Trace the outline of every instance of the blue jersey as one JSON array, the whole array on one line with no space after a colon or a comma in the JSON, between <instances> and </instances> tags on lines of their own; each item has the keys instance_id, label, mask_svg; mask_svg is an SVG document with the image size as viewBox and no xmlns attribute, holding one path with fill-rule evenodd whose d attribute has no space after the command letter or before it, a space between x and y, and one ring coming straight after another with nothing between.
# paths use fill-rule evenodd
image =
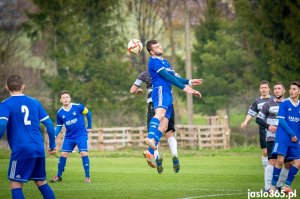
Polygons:
<instances>
[{"instance_id":1,"label":"blue jersey","mask_svg":"<svg viewBox=\"0 0 300 199\"><path fill-rule=\"evenodd\" d=\"M22 94L23 95L18 95L12 96L7 99L0 104L0 119L4 119L8 121L6 129L7 129L7 139L12 152L11 159L16 160L26 159L28 158L45 157L43 137L41 131L40 126L40 122L48 119L50 117L48 115L38 100Z\"/></svg>"},{"instance_id":2,"label":"blue jersey","mask_svg":"<svg viewBox=\"0 0 300 199\"><path fill-rule=\"evenodd\" d=\"M298 104L293 104L289 97L282 102L280 103L279 107L278 118L284 118L288 126L292 129L296 136L297 136L298 140L297 142L293 142L292 143L291 138L281 125L279 124L277 129L275 141L283 143L289 146L298 147L300 147L299 142L298 144L300 137L300 107L299 102L298 100Z\"/></svg>"},{"instance_id":3,"label":"blue jersey","mask_svg":"<svg viewBox=\"0 0 300 199\"><path fill-rule=\"evenodd\" d=\"M57 126L61 126L65 125L66 131L65 137L68 138L76 138L82 136L86 136L87 138L87 130L85 126L85 124L83 112L85 108L82 104L79 104L71 103L71 106L69 110L65 110L63 107L58 110L57 115Z\"/></svg>"},{"instance_id":4,"label":"blue jersey","mask_svg":"<svg viewBox=\"0 0 300 199\"><path fill-rule=\"evenodd\" d=\"M166 80L158 74L162 69L164 69L173 76L176 75L177 75L167 60L161 57L150 56L148 63L148 71L152 80L153 88L156 88L162 86L163 90L165 91L166 89L171 91L172 87L172 84Z\"/></svg>"}]
</instances>

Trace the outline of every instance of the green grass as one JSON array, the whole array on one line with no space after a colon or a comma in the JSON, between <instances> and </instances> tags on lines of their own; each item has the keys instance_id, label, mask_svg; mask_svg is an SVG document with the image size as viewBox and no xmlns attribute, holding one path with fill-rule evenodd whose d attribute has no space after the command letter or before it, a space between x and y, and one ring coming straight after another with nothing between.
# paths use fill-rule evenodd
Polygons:
<instances>
[{"instance_id":1,"label":"green grass","mask_svg":"<svg viewBox=\"0 0 300 199\"><path fill-rule=\"evenodd\" d=\"M180 150L181 171L177 174L173 174L171 159L168 150L162 148L161 153L164 158L164 171L162 175L157 174L156 170L149 167L141 155L142 148L133 150L128 149L115 152L91 152L91 173L92 183L88 184L83 182L84 178L84 174L81 161L78 154L72 154L67 163L66 170L63 176L63 182L59 183L50 184L54 191L58 199L81 198L87 199L94 198L183 198L225 198L236 199L247 198L248 190L259 191L263 186L263 172L259 150L253 147L246 147L227 150ZM1 151L0 158L0 198L11 198L10 191L8 187L8 180L6 179L8 160L5 153ZM25 198L42 198L38 191L35 187L34 183L30 182L24 185ZM57 158L47 157L47 176L49 178L56 174L57 168ZM300 189L300 178L298 175L293 184L293 188Z\"/></svg>"}]
</instances>

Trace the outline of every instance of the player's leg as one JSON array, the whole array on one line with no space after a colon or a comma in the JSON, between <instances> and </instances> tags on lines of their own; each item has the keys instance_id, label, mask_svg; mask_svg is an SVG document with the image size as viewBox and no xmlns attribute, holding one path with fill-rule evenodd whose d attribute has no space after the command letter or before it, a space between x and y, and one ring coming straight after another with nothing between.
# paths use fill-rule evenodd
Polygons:
<instances>
[{"instance_id":1,"label":"player's leg","mask_svg":"<svg viewBox=\"0 0 300 199\"><path fill-rule=\"evenodd\" d=\"M293 164L290 168L288 174L285 184L282 188L285 192L290 192L293 190L290 187L294 179L297 174L300 167L300 148L293 147L289 147L288 149L287 156L287 160L293 160Z\"/></svg>"},{"instance_id":2,"label":"player's leg","mask_svg":"<svg viewBox=\"0 0 300 199\"><path fill-rule=\"evenodd\" d=\"M285 156L278 154L277 153L277 157L273 171L272 181L271 185L276 188L277 183L278 181L282 166L284 163Z\"/></svg>"},{"instance_id":3,"label":"player's leg","mask_svg":"<svg viewBox=\"0 0 300 199\"><path fill-rule=\"evenodd\" d=\"M85 173L85 182L91 182L90 175L90 162L88 154L88 138L86 137L80 137L82 138L78 138L77 143L78 149L82 159L82 163Z\"/></svg>"},{"instance_id":4,"label":"player's leg","mask_svg":"<svg viewBox=\"0 0 300 199\"><path fill-rule=\"evenodd\" d=\"M285 159L284 166L282 168L282 170L281 170L279 178L276 186L278 186L276 187L280 190L281 188L284 184L287 179L287 178L289 171L289 170L292 165L293 161L286 161Z\"/></svg>"},{"instance_id":5,"label":"player's leg","mask_svg":"<svg viewBox=\"0 0 300 199\"><path fill-rule=\"evenodd\" d=\"M70 152L72 152L76 145L76 141L75 143L73 140L66 138L65 138L62 146L61 153L61 154L59 158L58 165L58 170L57 175L55 175L52 179L48 180L53 183L54 182L61 182L62 180L62 175L65 169L67 159Z\"/></svg>"},{"instance_id":6,"label":"player's leg","mask_svg":"<svg viewBox=\"0 0 300 199\"><path fill-rule=\"evenodd\" d=\"M274 141L270 141L266 142L268 157L268 164L265 170L264 179L265 184L264 189L264 191L269 191L271 185L271 181L272 181L274 167L277 156L276 155L272 155L272 150L274 145Z\"/></svg>"},{"instance_id":7,"label":"player's leg","mask_svg":"<svg viewBox=\"0 0 300 199\"><path fill-rule=\"evenodd\" d=\"M266 142L266 130L263 128L259 126L260 145L262 153L262 163L264 170L265 170L268 164L268 156Z\"/></svg>"},{"instance_id":8,"label":"player's leg","mask_svg":"<svg viewBox=\"0 0 300 199\"><path fill-rule=\"evenodd\" d=\"M25 199L22 189L23 185L23 183L10 180L10 188L12 195L12 199Z\"/></svg>"},{"instance_id":9,"label":"player's leg","mask_svg":"<svg viewBox=\"0 0 300 199\"><path fill-rule=\"evenodd\" d=\"M55 196L53 191L49 185L46 180L46 170L45 161L45 157L38 157L40 158L36 158L36 160L35 165L30 178L32 180L34 180L36 185L43 196L44 199L55 199Z\"/></svg>"}]
</instances>

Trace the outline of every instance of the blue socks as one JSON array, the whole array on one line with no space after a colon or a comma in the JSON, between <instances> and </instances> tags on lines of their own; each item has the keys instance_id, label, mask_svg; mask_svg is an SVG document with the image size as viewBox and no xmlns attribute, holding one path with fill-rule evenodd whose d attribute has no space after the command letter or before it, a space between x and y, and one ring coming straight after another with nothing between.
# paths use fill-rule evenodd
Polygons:
<instances>
[{"instance_id":1,"label":"blue socks","mask_svg":"<svg viewBox=\"0 0 300 199\"><path fill-rule=\"evenodd\" d=\"M278 181L281 170L282 169L279 169L275 167L274 166L273 175L272 182L272 186L276 186L277 182Z\"/></svg>"},{"instance_id":2,"label":"blue socks","mask_svg":"<svg viewBox=\"0 0 300 199\"><path fill-rule=\"evenodd\" d=\"M55 197L54 193L51 188L48 184L45 184L43 185L39 187L38 187L40 191L43 196L44 199L55 199Z\"/></svg>"},{"instance_id":3,"label":"blue socks","mask_svg":"<svg viewBox=\"0 0 300 199\"><path fill-rule=\"evenodd\" d=\"M24 195L22 191L22 188L14 188L16 189L11 189L12 197L14 199L25 199Z\"/></svg>"},{"instance_id":4,"label":"blue socks","mask_svg":"<svg viewBox=\"0 0 300 199\"><path fill-rule=\"evenodd\" d=\"M60 156L58 164L58 171L57 176L60 177L61 177L63 172L64 172L65 164L66 166L66 160L67 158Z\"/></svg>"},{"instance_id":5,"label":"blue socks","mask_svg":"<svg viewBox=\"0 0 300 199\"><path fill-rule=\"evenodd\" d=\"M289 171L287 179L285 184L289 186L290 186L294 179L298 171L298 169L294 166L292 166Z\"/></svg>"},{"instance_id":6,"label":"blue socks","mask_svg":"<svg viewBox=\"0 0 300 199\"><path fill-rule=\"evenodd\" d=\"M90 177L90 166L89 157L87 156L83 156L82 158L82 162L85 172L85 177Z\"/></svg>"},{"instance_id":7,"label":"blue socks","mask_svg":"<svg viewBox=\"0 0 300 199\"><path fill-rule=\"evenodd\" d=\"M160 123L159 119L158 119L154 117L150 120L149 127L148 138L154 138L157 144L159 142L162 135L162 132L158 130Z\"/></svg>"}]
</instances>

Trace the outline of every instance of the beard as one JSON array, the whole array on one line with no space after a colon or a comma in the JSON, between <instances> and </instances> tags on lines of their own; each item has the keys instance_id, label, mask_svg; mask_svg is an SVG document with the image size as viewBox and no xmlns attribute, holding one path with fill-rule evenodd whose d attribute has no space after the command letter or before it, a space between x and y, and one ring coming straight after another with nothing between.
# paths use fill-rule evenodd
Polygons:
<instances>
[{"instance_id":1,"label":"beard","mask_svg":"<svg viewBox=\"0 0 300 199\"><path fill-rule=\"evenodd\" d=\"M277 100L278 99L279 99L283 97L283 95L279 95L281 96L275 96Z\"/></svg>"}]
</instances>

